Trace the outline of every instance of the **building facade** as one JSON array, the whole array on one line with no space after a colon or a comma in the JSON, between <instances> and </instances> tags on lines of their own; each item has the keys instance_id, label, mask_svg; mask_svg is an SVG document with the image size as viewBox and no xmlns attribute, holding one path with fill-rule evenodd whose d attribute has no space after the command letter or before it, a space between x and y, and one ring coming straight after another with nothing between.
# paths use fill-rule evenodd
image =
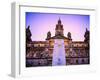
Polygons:
<instances>
[{"instance_id":1,"label":"building facade","mask_svg":"<svg viewBox=\"0 0 100 80\"><path fill-rule=\"evenodd\" d=\"M52 56L53 52L54 44L55 39L63 39L64 41L66 56L66 65L75 65L84 64L88 64L90 63L89 52L89 32L86 28L86 31L83 36L84 36L84 41L73 41L71 37L71 32L68 32L67 36L64 36L64 30L63 25L60 19L59 18L57 25L56 23L55 31L55 35L53 36L51 36L51 32L49 31L47 34L46 40L44 41L32 41L31 38L32 35L30 30L29 27L26 29L26 67L39 66L51 66L52 64Z\"/></svg>"}]
</instances>

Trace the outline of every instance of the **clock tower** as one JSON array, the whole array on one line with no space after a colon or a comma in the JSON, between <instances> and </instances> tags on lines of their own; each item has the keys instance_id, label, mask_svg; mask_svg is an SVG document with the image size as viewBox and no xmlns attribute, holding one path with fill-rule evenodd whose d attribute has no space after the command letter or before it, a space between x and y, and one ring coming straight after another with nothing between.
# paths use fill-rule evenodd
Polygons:
<instances>
[{"instance_id":1,"label":"clock tower","mask_svg":"<svg viewBox=\"0 0 100 80\"><path fill-rule=\"evenodd\" d=\"M63 26L59 17L58 24L56 26L55 31L55 35L63 35L61 36L65 35L63 33L64 28L63 30Z\"/></svg>"}]
</instances>

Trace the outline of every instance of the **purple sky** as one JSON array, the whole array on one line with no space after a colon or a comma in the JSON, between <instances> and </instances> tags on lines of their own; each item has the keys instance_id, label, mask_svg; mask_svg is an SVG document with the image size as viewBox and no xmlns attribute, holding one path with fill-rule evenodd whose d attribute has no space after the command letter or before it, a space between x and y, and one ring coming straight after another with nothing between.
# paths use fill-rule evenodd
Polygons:
<instances>
[{"instance_id":1,"label":"purple sky","mask_svg":"<svg viewBox=\"0 0 100 80\"><path fill-rule=\"evenodd\" d=\"M30 29L32 33L32 40L35 41L45 41L47 34L48 30L49 31L51 32L51 36L54 36L55 34L55 28L57 23L59 19L59 16L61 20L63 25L64 31L64 36L67 36L67 33L70 32L71 32L71 34L73 41L83 41L84 39L84 35L86 28L89 30L90 30L89 26L90 19L89 15L81 15L77 14L79 15L73 14L55 14L51 13L53 14L49 13L38 13L30 12L26 12L26 28L29 24L30 25Z\"/></svg>"}]
</instances>

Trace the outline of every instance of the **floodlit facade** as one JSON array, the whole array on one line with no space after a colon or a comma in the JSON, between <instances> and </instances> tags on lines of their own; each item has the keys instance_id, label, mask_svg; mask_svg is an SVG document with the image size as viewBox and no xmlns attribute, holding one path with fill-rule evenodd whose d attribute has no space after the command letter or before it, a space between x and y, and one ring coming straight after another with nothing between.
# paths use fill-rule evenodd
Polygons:
<instances>
[{"instance_id":1,"label":"floodlit facade","mask_svg":"<svg viewBox=\"0 0 100 80\"><path fill-rule=\"evenodd\" d=\"M26 30L26 65L27 67L38 66L52 66L53 53L55 40L58 39L62 39L64 40L65 54L66 61L66 65L73 65L84 64L88 64L90 63L89 52L89 32L86 28L86 32L84 32L84 41L73 41L71 37L71 32L68 32L67 36L64 36L64 29L61 21L59 18L57 25L56 23L55 31L55 35L53 36L50 35L53 34L49 31L47 34L47 36L45 40L46 41L32 41L30 37L31 37L32 34L30 34L30 36L27 35L32 32L29 31L31 30L27 29Z\"/></svg>"}]
</instances>

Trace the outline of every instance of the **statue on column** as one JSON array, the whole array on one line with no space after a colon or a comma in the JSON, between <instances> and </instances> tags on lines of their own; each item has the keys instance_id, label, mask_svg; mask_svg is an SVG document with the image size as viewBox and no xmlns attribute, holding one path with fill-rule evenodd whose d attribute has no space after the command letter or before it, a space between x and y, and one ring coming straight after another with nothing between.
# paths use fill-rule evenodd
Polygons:
<instances>
[{"instance_id":1,"label":"statue on column","mask_svg":"<svg viewBox=\"0 0 100 80\"><path fill-rule=\"evenodd\" d=\"M89 37L90 33L89 31L86 27L86 31L84 37L85 37L84 41L87 42L89 42L89 39L90 35Z\"/></svg>"},{"instance_id":2,"label":"statue on column","mask_svg":"<svg viewBox=\"0 0 100 80\"><path fill-rule=\"evenodd\" d=\"M30 30L30 26L29 25L26 29L26 41L27 43L32 41L31 38L32 35Z\"/></svg>"},{"instance_id":3,"label":"statue on column","mask_svg":"<svg viewBox=\"0 0 100 80\"><path fill-rule=\"evenodd\" d=\"M67 35L68 39L71 39L71 33L69 31Z\"/></svg>"},{"instance_id":4,"label":"statue on column","mask_svg":"<svg viewBox=\"0 0 100 80\"><path fill-rule=\"evenodd\" d=\"M50 30L47 34L47 39L51 38L51 33Z\"/></svg>"}]
</instances>

